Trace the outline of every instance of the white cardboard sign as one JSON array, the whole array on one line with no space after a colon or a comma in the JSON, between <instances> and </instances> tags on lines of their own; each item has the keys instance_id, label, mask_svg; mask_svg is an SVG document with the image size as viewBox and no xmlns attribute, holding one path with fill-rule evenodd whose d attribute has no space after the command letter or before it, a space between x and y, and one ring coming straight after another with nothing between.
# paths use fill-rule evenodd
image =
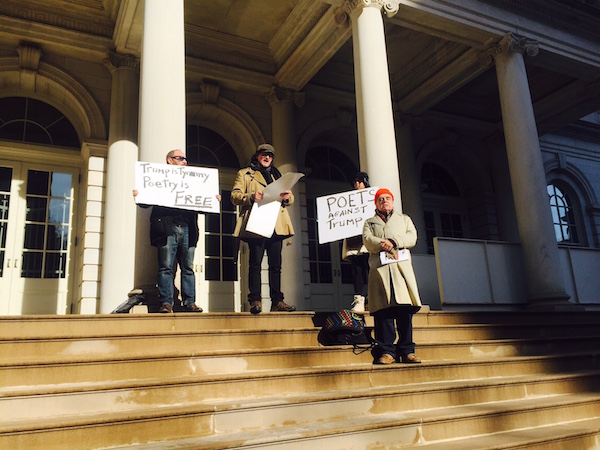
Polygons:
<instances>
[{"instance_id":1,"label":"white cardboard sign","mask_svg":"<svg viewBox=\"0 0 600 450\"><path fill-rule=\"evenodd\" d=\"M135 184L138 195L134 198L137 204L156 205L205 212L220 213L220 204L216 197L219 193L219 174L217 169L141 162L136 162L136 169Z\"/></svg>"},{"instance_id":2,"label":"white cardboard sign","mask_svg":"<svg viewBox=\"0 0 600 450\"><path fill-rule=\"evenodd\" d=\"M319 244L331 242L350 237L361 235L364 224L366 220L374 215L375 208L374 197L378 187L371 187L361 190L354 190L336 194L316 198L318 225L318 232Z\"/></svg>"}]
</instances>

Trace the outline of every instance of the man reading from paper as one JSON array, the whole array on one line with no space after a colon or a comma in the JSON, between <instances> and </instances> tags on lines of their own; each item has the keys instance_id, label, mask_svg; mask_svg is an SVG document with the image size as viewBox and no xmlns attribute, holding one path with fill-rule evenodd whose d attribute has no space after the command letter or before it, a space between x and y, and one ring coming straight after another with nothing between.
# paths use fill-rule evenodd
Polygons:
<instances>
[{"instance_id":1,"label":"man reading from paper","mask_svg":"<svg viewBox=\"0 0 600 450\"><path fill-rule=\"evenodd\" d=\"M271 144L260 144L257 149L248 167L241 169L238 173L231 194L231 200L233 204L242 207L238 221L233 235L247 242L249 247L249 291L248 298L251 314L258 314L262 311L261 298L261 265L266 249L269 267L268 273L271 303L270 311L281 312L291 312L296 310L295 306L289 305L283 301L284 297L281 288L282 240L295 235L291 220L286 208L293 203L294 197L290 190L286 190L280 193L280 204L273 235L268 237L247 232L246 227L254 203L262 200L265 187L281 177L281 173L273 164L275 149Z\"/></svg>"}]
</instances>

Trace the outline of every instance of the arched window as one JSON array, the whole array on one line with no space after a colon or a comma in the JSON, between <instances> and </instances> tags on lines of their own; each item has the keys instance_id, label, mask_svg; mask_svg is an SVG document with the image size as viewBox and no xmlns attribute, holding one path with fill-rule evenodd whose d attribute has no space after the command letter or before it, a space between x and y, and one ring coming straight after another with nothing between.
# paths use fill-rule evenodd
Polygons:
<instances>
[{"instance_id":1,"label":"arched window","mask_svg":"<svg viewBox=\"0 0 600 450\"><path fill-rule=\"evenodd\" d=\"M460 195L459 190L452 176L444 169L438 165L433 163L426 163L423 164L421 175L421 182L425 188L424 187L424 192L434 194L459 197Z\"/></svg>"},{"instance_id":2,"label":"arched window","mask_svg":"<svg viewBox=\"0 0 600 450\"><path fill-rule=\"evenodd\" d=\"M347 156L335 148L325 146L313 147L307 152L305 164L312 170L308 178L343 182L349 185L358 170L354 164Z\"/></svg>"},{"instance_id":3,"label":"arched window","mask_svg":"<svg viewBox=\"0 0 600 450\"><path fill-rule=\"evenodd\" d=\"M554 184L549 184L547 188L553 220L555 234L557 242L567 244L580 244L579 233L574 206L566 192Z\"/></svg>"},{"instance_id":4,"label":"arched window","mask_svg":"<svg viewBox=\"0 0 600 450\"><path fill-rule=\"evenodd\" d=\"M66 147L79 149L81 145L76 130L68 119L59 110L48 104L32 98L24 97L6 97L0 99L0 139L21 142L25 142L45 145Z\"/></svg>"},{"instance_id":5,"label":"arched window","mask_svg":"<svg viewBox=\"0 0 600 450\"><path fill-rule=\"evenodd\" d=\"M422 165L421 176L421 184L423 188L423 204L427 245L429 254L434 254L433 238L437 236L461 238L465 237L466 223L466 209L463 201L460 197L460 192L458 186L449 172L437 164L426 162Z\"/></svg>"},{"instance_id":6,"label":"arched window","mask_svg":"<svg viewBox=\"0 0 600 450\"><path fill-rule=\"evenodd\" d=\"M189 160L190 165L205 167L223 167L239 169L240 165L236 153L227 140L217 133L207 128L196 125L187 124L186 142L187 148L186 154Z\"/></svg>"}]
</instances>

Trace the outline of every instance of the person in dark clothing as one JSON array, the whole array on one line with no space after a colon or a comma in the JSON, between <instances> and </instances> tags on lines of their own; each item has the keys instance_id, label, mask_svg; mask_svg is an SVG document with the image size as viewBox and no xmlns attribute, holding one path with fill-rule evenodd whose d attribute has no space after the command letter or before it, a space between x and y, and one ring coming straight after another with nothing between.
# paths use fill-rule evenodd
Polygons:
<instances>
[{"instance_id":1,"label":"person in dark clothing","mask_svg":"<svg viewBox=\"0 0 600 450\"><path fill-rule=\"evenodd\" d=\"M198 212L160 206L152 206L150 221L150 234L151 244L157 248L158 266L157 284L159 293L160 313L172 313L174 304L174 269L178 262L181 269L181 282L183 306L183 312L203 312L195 303L195 275L193 269L193 263L195 248L198 240L199 230L197 220ZM169 152L166 157L167 164L179 165L183 166L187 165L187 159L181 150L176 149ZM137 190L133 190L133 196L137 196ZM139 205L144 208L148 205Z\"/></svg>"},{"instance_id":2,"label":"person in dark clothing","mask_svg":"<svg viewBox=\"0 0 600 450\"><path fill-rule=\"evenodd\" d=\"M351 308L352 312L360 314L364 313L367 305L365 287L367 285L369 269L369 253L363 244L361 235L344 239L342 249L342 259L351 263L354 288L354 296ZM370 187L368 175L364 172L359 172L353 179L352 185L355 190L364 189Z\"/></svg>"}]
</instances>

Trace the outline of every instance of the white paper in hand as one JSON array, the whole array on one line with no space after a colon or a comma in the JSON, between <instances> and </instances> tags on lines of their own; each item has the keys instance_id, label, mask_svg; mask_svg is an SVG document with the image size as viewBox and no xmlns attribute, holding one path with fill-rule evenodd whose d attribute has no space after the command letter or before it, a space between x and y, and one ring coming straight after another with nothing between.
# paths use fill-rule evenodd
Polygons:
<instances>
[{"instance_id":1,"label":"white paper in hand","mask_svg":"<svg viewBox=\"0 0 600 450\"><path fill-rule=\"evenodd\" d=\"M410 255L409 250L405 249L400 249L396 254L396 258L389 257L388 253L384 251L380 252L380 261L382 265L404 261L408 260Z\"/></svg>"},{"instance_id":2,"label":"white paper in hand","mask_svg":"<svg viewBox=\"0 0 600 450\"><path fill-rule=\"evenodd\" d=\"M254 203L250 213L246 227L246 231L257 234L264 237L269 238L273 235L277 219L281 205L281 201L274 201L267 203Z\"/></svg>"}]
</instances>

